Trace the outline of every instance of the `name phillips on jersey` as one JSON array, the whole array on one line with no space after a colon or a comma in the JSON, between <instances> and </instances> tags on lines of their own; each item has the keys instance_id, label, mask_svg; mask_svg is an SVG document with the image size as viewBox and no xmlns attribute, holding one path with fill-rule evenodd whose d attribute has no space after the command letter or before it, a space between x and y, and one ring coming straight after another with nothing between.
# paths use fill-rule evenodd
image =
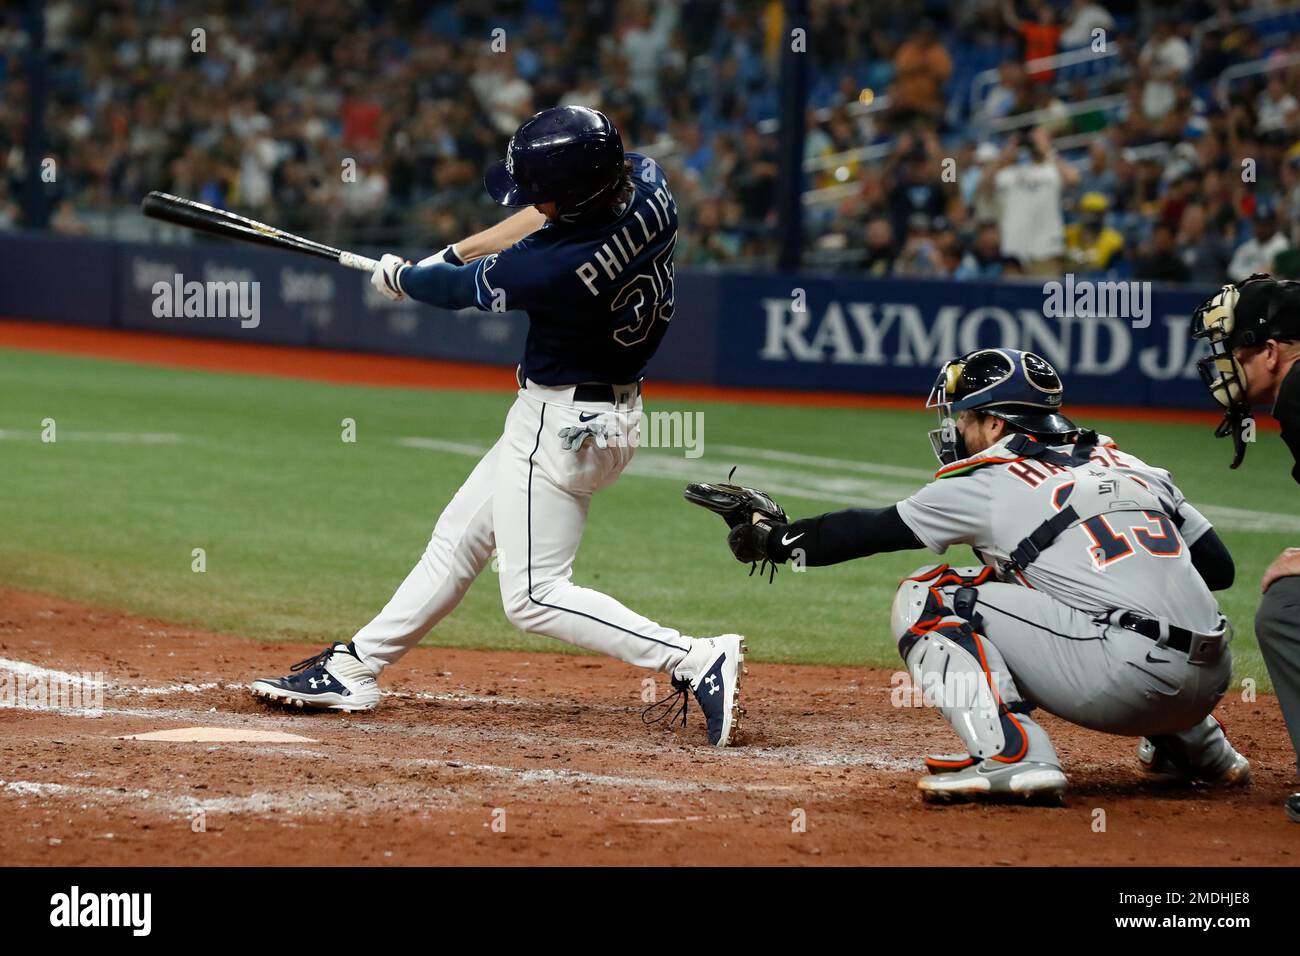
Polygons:
<instances>
[{"instance_id":1,"label":"name phillips on jersey","mask_svg":"<svg viewBox=\"0 0 1300 956\"><path fill-rule=\"evenodd\" d=\"M666 184L661 184L654 189L651 201L646 204L654 216L656 224L652 229L640 209L634 209L632 214L639 226L640 240L634 238L639 230L630 222L614 233L595 252L592 258L583 263L574 271L594 297L600 294L595 282L602 270L609 279L614 279L624 271L630 262L667 228L675 228L671 217L676 214L675 201Z\"/></svg>"}]
</instances>

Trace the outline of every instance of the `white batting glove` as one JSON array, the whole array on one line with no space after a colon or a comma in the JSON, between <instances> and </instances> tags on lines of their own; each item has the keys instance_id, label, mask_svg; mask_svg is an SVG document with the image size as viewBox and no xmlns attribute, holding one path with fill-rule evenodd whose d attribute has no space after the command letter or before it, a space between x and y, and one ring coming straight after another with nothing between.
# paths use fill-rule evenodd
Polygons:
<instances>
[{"instance_id":1,"label":"white batting glove","mask_svg":"<svg viewBox=\"0 0 1300 956\"><path fill-rule=\"evenodd\" d=\"M448 245L437 252L415 263L420 266L425 266L433 264L447 264L459 266L465 264L457 254L454 245Z\"/></svg>"},{"instance_id":2,"label":"white batting glove","mask_svg":"<svg viewBox=\"0 0 1300 956\"><path fill-rule=\"evenodd\" d=\"M405 294L400 285L400 274L404 269L409 267L410 263L395 254L384 254L371 276L371 284L381 295L393 301L398 301L404 298Z\"/></svg>"}]
</instances>

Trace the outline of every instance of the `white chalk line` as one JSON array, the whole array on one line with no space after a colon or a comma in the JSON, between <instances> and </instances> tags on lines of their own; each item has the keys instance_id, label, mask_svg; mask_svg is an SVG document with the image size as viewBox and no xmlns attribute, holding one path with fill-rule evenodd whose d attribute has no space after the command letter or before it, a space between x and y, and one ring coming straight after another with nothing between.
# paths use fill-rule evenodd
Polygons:
<instances>
[{"instance_id":1,"label":"white chalk line","mask_svg":"<svg viewBox=\"0 0 1300 956\"><path fill-rule=\"evenodd\" d=\"M767 465L748 465L743 476L746 483L778 494L815 501L824 501L861 506L891 504L913 493L917 484L846 476L814 476L795 470ZM625 472L631 476L657 478L682 483L712 479L721 480L725 475L708 475L709 464L668 453L640 448ZM488 447L424 437L404 437L396 440L400 446L481 458Z\"/></svg>"},{"instance_id":2,"label":"white chalk line","mask_svg":"<svg viewBox=\"0 0 1300 956\"><path fill-rule=\"evenodd\" d=\"M137 695L147 697L153 697L177 694L197 694L223 686L217 682L183 683L158 686L142 686L119 683L95 676L104 672L89 671L77 673L47 667L30 662L0 657L0 672L7 672L25 679L59 687L75 687L85 692L98 693L106 697ZM18 699L16 695L0 693L0 709L12 709L50 711L85 716L101 709L97 707L69 707L38 699Z\"/></svg>"},{"instance_id":3,"label":"white chalk line","mask_svg":"<svg viewBox=\"0 0 1300 956\"><path fill-rule=\"evenodd\" d=\"M42 441L42 430L32 430L0 429L0 440L25 441L41 441L46 444L58 444L65 441L126 444L175 444L185 442L185 436L175 433L115 432L55 429L53 441Z\"/></svg>"},{"instance_id":4,"label":"white chalk line","mask_svg":"<svg viewBox=\"0 0 1300 956\"><path fill-rule=\"evenodd\" d=\"M711 445L709 450L734 457L914 480L910 482L865 479L841 475L821 475L767 465L744 464L736 479L776 495L862 507L887 506L911 495L934 476L932 472L865 461L858 461L733 445ZM1287 533L1300 533L1300 515L1244 509L1230 506L1192 502L1219 529L1239 531ZM710 479L701 459L686 459L676 454L642 448L625 471L628 475L686 482ZM486 445L446 441L428 437L411 436L395 439L400 446L479 458L489 449Z\"/></svg>"},{"instance_id":5,"label":"white chalk line","mask_svg":"<svg viewBox=\"0 0 1300 956\"><path fill-rule=\"evenodd\" d=\"M9 672L25 678L66 686L75 686L91 692L102 692L106 700L124 696L157 697L186 694L194 695L215 689L238 691L247 689L248 684L240 682L222 682L182 683L157 686L140 686L105 680L55 669L24 661L0 658L0 672ZM479 704L509 707L547 707L548 702L508 697L496 697L458 692L440 692L383 690L380 697L403 700L425 700L438 702ZM43 711L68 716L97 717L103 714L123 714L128 712L99 707L69 706L48 700L25 699L20 702L0 692L0 709L13 709ZM624 709L611 705L585 705L589 709L619 711Z\"/></svg>"},{"instance_id":6,"label":"white chalk line","mask_svg":"<svg viewBox=\"0 0 1300 956\"><path fill-rule=\"evenodd\" d=\"M245 726L270 720L296 728L313 727L319 733L321 723L341 718L336 714L299 715L288 711L270 718L254 714L237 714L210 709L205 711L172 707L160 708L105 705L101 708L49 706L41 709L53 715L99 719L107 717L185 722L225 726ZM885 770L910 769L920 764L915 761L905 761L882 749L871 748L861 751L848 748L827 749L810 746L772 747L708 748L717 759L741 761L770 761L780 766L816 766L865 767ZM521 734L515 730L497 730L480 726L470 730L455 725L388 723L360 720L356 714L346 716L348 729L368 733L396 734L440 739L453 743L521 743L544 748L556 744L552 734ZM569 707L564 702L486 697L453 693L407 695L401 692L386 692L389 696L433 699L456 703L502 704L544 710L550 707ZM567 738L566 746L611 750L633 755L643 753L647 743L617 741L600 738ZM603 704L581 706L583 710L628 715L636 708ZM224 684L221 689L242 689L244 685ZM555 719L562 720L566 713L556 712ZM47 670L36 665L26 665L32 669Z\"/></svg>"},{"instance_id":7,"label":"white chalk line","mask_svg":"<svg viewBox=\"0 0 1300 956\"><path fill-rule=\"evenodd\" d=\"M112 806L131 803L165 814L190 819L199 814L264 815L273 813L300 816L337 813L363 801L377 807L391 801L366 797L385 796L423 808L430 806L433 797L446 788L402 784L383 784L360 787L355 791L341 790L336 786L293 787L284 791L257 791L248 794L201 797L164 791L26 780L0 781L0 792L23 798L77 800Z\"/></svg>"}]
</instances>

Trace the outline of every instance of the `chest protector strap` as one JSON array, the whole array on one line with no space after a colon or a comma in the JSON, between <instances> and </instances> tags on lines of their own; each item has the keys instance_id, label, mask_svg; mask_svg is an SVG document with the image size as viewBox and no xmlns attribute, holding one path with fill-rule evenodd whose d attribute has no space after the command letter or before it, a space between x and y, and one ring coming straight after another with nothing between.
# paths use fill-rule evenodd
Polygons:
<instances>
[{"instance_id":1,"label":"chest protector strap","mask_svg":"<svg viewBox=\"0 0 1300 956\"><path fill-rule=\"evenodd\" d=\"M1068 454L1051 448L1024 434L1017 434L1008 441L1007 448L1020 457L1041 461L1070 471L1074 482L1067 505L1042 523L1013 549L1006 564L1010 570L1022 570L1030 564L1065 531L1076 524L1101 514L1129 511L1157 511L1168 515L1172 509L1149 489L1119 472L1091 460L1091 454L1097 443L1097 433L1087 430L1080 432L1078 441Z\"/></svg>"}]
</instances>

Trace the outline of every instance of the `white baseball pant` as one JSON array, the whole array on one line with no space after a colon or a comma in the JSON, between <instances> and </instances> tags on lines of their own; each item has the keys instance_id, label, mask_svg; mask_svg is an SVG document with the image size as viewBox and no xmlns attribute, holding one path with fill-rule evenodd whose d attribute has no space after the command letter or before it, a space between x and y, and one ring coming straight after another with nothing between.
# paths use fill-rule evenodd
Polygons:
<instances>
[{"instance_id":1,"label":"white baseball pant","mask_svg":"<svg viewBox=\"0 0 1300 956\"><path fill-rule=\"evenodd\" d=\"M502 436L480 461L439 517L422 557L379 614L356 633L353 642L359 657L377 673L397 660L458 604L473 581L489 562L496 547L502 603L509 621L523 630L548 636L652 670L673 672L691 648L692 639L634 612L608 595L575 585L570 578L592 495L616 481L632 457L639 438L642 402L634 387L616 388L617 403L573 403L573 388L550 388L527 382L509 411ZM563 447L560 429L605 426L609 446L601 449L590 436L576 453Z\"/></svg>"}]
</instances>

